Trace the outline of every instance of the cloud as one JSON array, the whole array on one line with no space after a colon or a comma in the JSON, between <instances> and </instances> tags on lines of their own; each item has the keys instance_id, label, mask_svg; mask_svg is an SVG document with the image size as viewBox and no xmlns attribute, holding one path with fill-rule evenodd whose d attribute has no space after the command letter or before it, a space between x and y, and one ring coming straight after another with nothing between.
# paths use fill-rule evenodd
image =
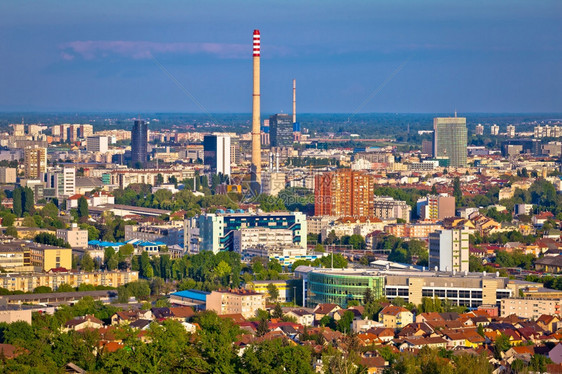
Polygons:
<instances>
[{"instance_id":1,"label":"cloud","mask_svg":"<svg viewBox=\"0 0 562 374\"><path fill-rule=\"evenodd\" d=\"M147 59L152 58L152 55L169 54L206 54L226 59L235 58L244 58L251 55L251 44L199 43L165 43L145 41L73 41L59 45L61 57L66 60L71 60L76 57L80 57L88 60L116 55L137 59Z\"/></svg>"}]
</instances>

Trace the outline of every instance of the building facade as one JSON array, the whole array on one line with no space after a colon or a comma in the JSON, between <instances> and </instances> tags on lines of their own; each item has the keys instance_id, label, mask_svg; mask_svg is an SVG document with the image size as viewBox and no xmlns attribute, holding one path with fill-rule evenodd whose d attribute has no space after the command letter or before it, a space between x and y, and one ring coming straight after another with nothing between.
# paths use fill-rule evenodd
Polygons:
<instances>
[{"instance_id":1,"label":"building facade","mask_svg":"<svg viewBox=\"0 0 562 374\"><path fill-rule=\"evenodd\" d=\"M204 164L208 166L213 174L217 174L230 175L231 171L231 147L230 136L222 134L224 135L206 135L203 142L204 148Z\"/></svg>"},{"instance_id":2,"label":"building facade","mask_svg":"<svg viewBox=\"0 0 562 374\"><path fill-rule=\"evenodd\" d=\"M0 169L0 184L11 184L16 183L17 179L17 172L16 168L2 167Z\"/></svg>"},{"instance_id":3,"label":"building facade","mask_svg":"<svg viewBox=\"0 0 562 374\"><path fill-rule=\"evenodd\" d=\"M39 179L42 173L46 173L47 163L47 152L46 148L37 147L32 149L31 147L24 150L24 161L25 177L31 179Z\"/></svg>"},{"instance_id":4,"label":"building facade","mask_svg":"<svg viewBox=\"0 0 562 374\"><path fill-rule=\"evenodd\" d=\"M69 243L72 248L88 248L88 230L83 230L78 228L77 224L72 224L71 228L67 229L57 229L56 234L57 238L59 238Z\"/></svg>"},{"instance_id":5,"label":"building facade","mask_svg":"<svg viewBox=\"0 0 562 374\"><path fill-rule=\"evenodd\" d=\"M92 136L87 138L87 143L86 148L88 152L95 152L104 153L108 152L109 137L105 136Z\"/></svg>"},{"instance_id":6,"label":"building facade","mask_svg":"<svg viewBox=\"0 0 562 374\"><path fill-rule=\"evenodd\" d=\"M270 117L269 121L270 135L270 143L272 147L291 147L293 144L293 125L291 116L287 114L277 114Z\"/></svg>"},{"instance_id":7,"label":"building facade","mask_svg":"<svg viewBox=\"0 0 562 374\"><path fill-rule=\"evenodd\" d=\"M374 200L374 216L381 219L403 219L406 223L410 222L411 208L405 201L399 201L395 200L391 197L376 197Z\"/></svg>"},{"instance_id":8,"label":"building facade","mask_svg":"<svg viewBox=\"0 0 562 374\"><path fill-rule=\"evenodd\" d=\"M455 305L477 308L482 305L495 305L499 306L502 299L512 297L528 287L537 283L519 281L501 277L497 274L475 273L460 273L405 270L406 271L390 270L339 269L322 269L303 266L295 268L295 274L303 278L307 300L307 305L314 305L324 303L334 303L345 306L349 300L361 300L367 287L371 288L375 299L384 296L390 300L399 297L416 305L422 304L422 297L448 299Z\"/></svg>"},{"instance_id":9,"label":"building facade","mask_svg":"<svg viewBox=\"0 0 562 374\"><path fill-rule=\"evenodd\" d=\"M318 216L328 215L340 217L371 217L374 213L374 178L370 175L361 171L354 171L350 169L340 169L335 171L315 176L315 215Z\"/></svg>"},{"instance_id":10,"label":"building facade","mask_svg":"<svg viewBox=\"0 0 562 374\"><path fill-rule=\"evenodd\" d=\"M467 163L467 137L466 118L458 117L441 117L439 118L434 118L434 140L433 144L434 148L434 157L448 157L450 162L450 166L455 167L466 167Z\"/></svg>"},{"instance_id":11,"label":"building facade","mask_svg":"<svg viewBox=\"0 0 562 374\"><path fill-rule=\"evenodd\" d=\"M147 164L148 158L148 125L145 121L141 120L135 120L134 125L131 132L131 164L134 166L138 165L143 166Z\"/></svg>"},{"instance_id":12,"label":"building facade","mask_svg":"<svg viewBox=\"0 0 562 374\"><path fill-rule=\"evenodd\" d=\"M450 230L442 230L429 234L429 265L430 269L436 268L440 271L444 271L469 272L469 232L465 230L455 229Z\"/></svg>"},{"instance_id":13,"label":"building facade","mask_svg":"<svg viewBox=\"0 0 562 374\"><path fill-rule=\"evenodd\" d=\"M283 229L292 231L292 244L306 248L307 240L307 228L306 215L300 212L283 212L261 213L256 214L241 212L226 213L218 210L214 215L210 213L201 215L196 218L196 225L199 230L199 250L208 250L216 253L223 250L235 251L235 234L237 230L252 228L266 228L272 230Z\"/></svg>"},{"instance_id":14,"label":"building facade","mask_svg":"<svg viewBox=\"0 0 562 374\"><path fill-rule=\"evenodd\" d=\"M210 310L214 311L219 315L236 314L240 314L245 318L251 318L256 316L256 311L259 309L265 310L265 298L263 294L249 290L239 289L234 290L226 290L212 291L206 298L206 310Z\"/></svg>"},{"instance_id":15,"label":"building facade","mask_svg":"<svg viewBox=\"0 0 562 374\"><path fill-rule=\"evenodd\" d=\"M42 286L50 287L56 291L60 285L67 284L73 287L78 287L83 284L89 284L95 286L103 286L118 287L138 280L138 271L106 271L104 272L60 272L42 273L20 274L0 274L0 287L8 289L10 291L16 291L31 292L36 288Z\"/></svg>"}]
</instances>

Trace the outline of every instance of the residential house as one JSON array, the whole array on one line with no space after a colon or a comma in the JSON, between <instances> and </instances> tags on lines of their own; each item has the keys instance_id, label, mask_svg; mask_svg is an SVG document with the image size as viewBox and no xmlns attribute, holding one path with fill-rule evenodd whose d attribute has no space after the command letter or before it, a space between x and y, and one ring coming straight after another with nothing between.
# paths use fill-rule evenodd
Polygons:
<instances>
[{"instance_id":1,"label":"residential house","mask_svg":"<svg viewBox=\"0 0 562 374\"><path fill-rule=\"evenodd\" d=\"M82 330L88 328L98 329L104 326L103 322L94 316L92 315L85 315L87 316L77 317L66 322L62 331L66 332L72 330L77 331Z\"/></svg>"},{"instance_id":2,"label":"residential house","mask_svg":"<svg viewBox=\"0 0 562 374\"><path fill-rule=\"evenodd\" d=\"M318 304L313 311L314 315L314 319L316 324L325 316L333 317L335 312L336 312L341 309L342 309L339 305L330 303L325 303L327 304Z\"/></svg>"},{"instance_id":3,"label":"residential house","mask_svg":"<svg viewBox=\"0 0 562 374\"><path fill-rule=\"evenodd\" d=\"M384 327L390 328L399 329L413 322L413 315L410 311L405 308L393 305L389 305L382 309L379 313L379 320L383 323Z\"/></svg>"},{"instance_id":4,"label":"residential house","mask_svg":"<svg viewBox=\"0 0 562 374\"><path fill-rule=\"evenodd\" d=\"M312 326L314 323L314 314L304 309L293 309L283 314L286 316L293 318L297 321L298 324L305 326Z\"/></svg>"},{"instance_id":5,"label":"residential house","mask_svg":"<svg viewBox=\"0 0 562 374\"><path fill-rule=\"evenodd\" d=\"M560 322L561 320L559 316L553 315L541 315L536 321L539 326L546 331L550 332L551 333L555 331L559 328Z\"/></svg>"},{"instance_id":6,"label":"residential house","mask_svg":"<svg viewBox=\"0 0 562 374\"><path fill-rule=\"evenodd\" d=\"M367 369L367 373L370 374L376 374L383 373L384 370L389 364L385 359L379 356L375 356L377 357L362 357L360 362L361 366L365 367Z\"/></svg>"}]
</instances>

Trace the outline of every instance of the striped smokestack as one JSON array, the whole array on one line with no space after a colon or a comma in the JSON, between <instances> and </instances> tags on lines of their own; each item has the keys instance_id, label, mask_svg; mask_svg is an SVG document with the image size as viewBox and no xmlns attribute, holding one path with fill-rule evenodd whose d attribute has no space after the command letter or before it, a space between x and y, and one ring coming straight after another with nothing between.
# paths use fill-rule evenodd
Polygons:
<instances>
[{"instance_id":1,"label":"striped smokestack","mask_svg":"<svg viewBox=\"0 0 562 374\"><path fill-rule=\"evenodd\" d=\"M260 122L261 122L260 115L260 34L259 30L254 30L253 35L253 100L252 123L252 181L261 184L261 155Z\"/></svg>"},{"instance_id":2,"label":"striped smokestack","mask_svg":"<svg viewBox=\"0 0 562 374\"><path fill-rule=\"evenodd\" d=\"M293 124L296 123L296 79L293 79Z\"/></svg>"}]
</instances>

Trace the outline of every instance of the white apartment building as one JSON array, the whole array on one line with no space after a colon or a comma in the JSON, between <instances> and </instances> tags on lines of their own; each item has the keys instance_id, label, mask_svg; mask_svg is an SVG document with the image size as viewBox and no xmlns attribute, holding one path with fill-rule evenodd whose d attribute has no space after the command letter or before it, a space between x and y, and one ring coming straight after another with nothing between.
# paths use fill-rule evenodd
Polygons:
<instances>
[{"instance_id":1,"label":"white apartment building","mask_svg":"<svg viewBox=\"0 0 562 374\"><path fill-rule=\"evenodd\" d=\"M104 153L108 152L109 137L105 136L91 136L87 138L87 143L86 148L88 152L93 152Z\"/></svg>"},{"instance_id":2,"label":"white apartment building","mask_svg":"<svg viewBox=\"0 0 562 374\"><path fill-rule=\"evenodd\" d=\"M437 267L439 271L448 271L469 272L469 232L465 230L455 229L451 230L442 230L429 234L429 266L431 270Z\"/></svg>"}]
</instances>

